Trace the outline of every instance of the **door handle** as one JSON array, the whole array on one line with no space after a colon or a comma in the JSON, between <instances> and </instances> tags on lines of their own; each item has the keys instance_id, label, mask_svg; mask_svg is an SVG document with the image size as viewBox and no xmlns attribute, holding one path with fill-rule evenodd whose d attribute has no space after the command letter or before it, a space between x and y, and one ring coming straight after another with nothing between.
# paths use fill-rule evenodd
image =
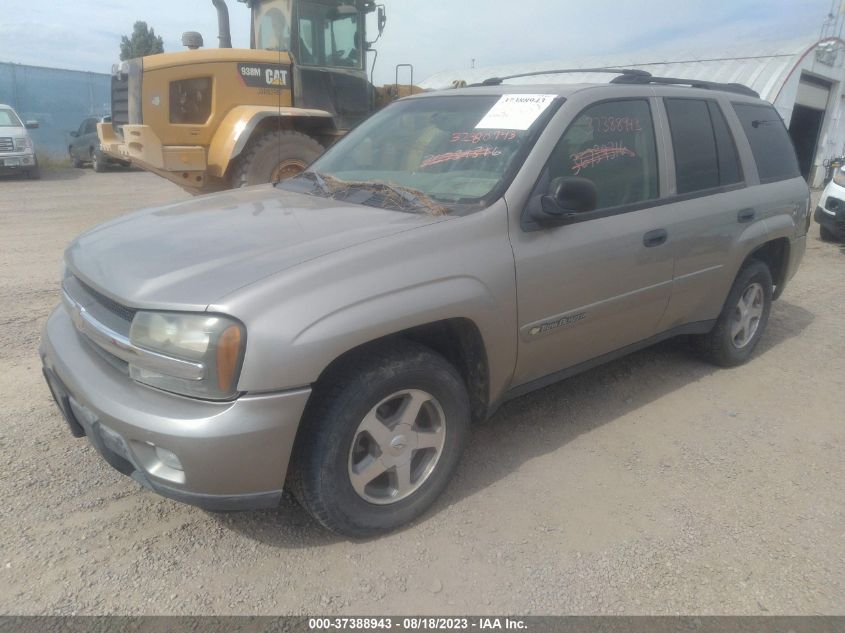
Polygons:
<instances>
[{"instance_id":1,"label":"door handle","mask_svg":"<svg viewBox=\"0 0 845 633\"><path fill-rule=\"evenodd\" d=\"M755 210L752 208L746 208L748 209L743 209L738 212L737 219L738 223L746 223L750 222L754 219L755 215Z\"/></svg>"},{"instance_id":2,"label":"door handle","mask_svg":"<svg viewBox=\"0 0 845 633\"><path fill-rule=\"evenodd\" d=\"M643 237L643 242L646 247L653 247L661 245L666 242L669 233L664 229L657 229L647 232Z\"/></svg>"}]
</instances>

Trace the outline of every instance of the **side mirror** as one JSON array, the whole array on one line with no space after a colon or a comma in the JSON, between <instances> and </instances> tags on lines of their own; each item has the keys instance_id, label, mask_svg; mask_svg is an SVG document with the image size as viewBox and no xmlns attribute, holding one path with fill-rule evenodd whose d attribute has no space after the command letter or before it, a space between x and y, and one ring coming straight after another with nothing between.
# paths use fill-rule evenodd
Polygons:
<instances>
[{"instance_id":1,"label":"side mirror","mask_svg":"<svg viewBox=\"0 0 845 633\"><path fill-rule=\"evenodd\" d=\"M561 177L553 180L550 184L548 193L540 198L540 204L535 206L531 214L532 219L541 226L558 226L571 223L576 220L578 214L595 210L597 203L597 190L595 184L589 179L578 177Z\"/></svg>"},{"instance_id":2,"label":"side mirror","mask_svg":"<svg viewBox=\"0 0 845 633\"><path fill-rule=\"evenodd\" d=\"M71 131L70 134L71 137L75 138L79 137L79 135L78 131Z\"/></svg>"},{"instance_id":3,"label":"side mirror","mask_svg":"<svg viewBox=\"0 0 845 633\"><path fill-rule=\"evenodd\" d=\"M382 5L378 6L377 20L379 36L382 35L387 21L385 7Z\"/></svg>"},{"instance_id":4,"label":"side mirror","mask_svg":"<svg viewBox=\"0 0 845 633\"><path fill-rule=\"evenodd\" d=\"M40 126L39 122L34 120L29 120L25 122L25 128L28 129L38 129Z\"/></svg>"}]
</instances>

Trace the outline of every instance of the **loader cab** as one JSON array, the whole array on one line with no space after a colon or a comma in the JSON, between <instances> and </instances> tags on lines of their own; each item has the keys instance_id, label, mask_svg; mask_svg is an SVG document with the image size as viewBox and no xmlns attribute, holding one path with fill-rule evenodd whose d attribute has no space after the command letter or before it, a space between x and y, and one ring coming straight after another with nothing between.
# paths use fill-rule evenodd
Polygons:
<instances>
[{"instance_id":1,"label":"loader cab","mask_svg":"<svg viewBox=\"0 0 845 633\"><path fill-rule=\"evenodd\" d=\"M275 50L289 52L294 60L293 79L294 106L328 111L334 115L343 129L350 129L374 110L374 93L366 72L366 15L376 10L376 4L370 0L257 0L250 3L252 10L251 47L260 50Z\"/></svg>"}]
</instances>

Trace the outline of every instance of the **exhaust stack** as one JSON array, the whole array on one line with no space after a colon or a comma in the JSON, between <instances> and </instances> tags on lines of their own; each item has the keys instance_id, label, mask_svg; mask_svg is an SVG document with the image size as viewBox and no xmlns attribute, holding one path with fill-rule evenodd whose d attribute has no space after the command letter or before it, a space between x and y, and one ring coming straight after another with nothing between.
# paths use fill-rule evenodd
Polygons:
<instances>
[{"instance_id":1,"label":"exhaust stack","mask_svg":"<svg viewBox=\"0 0 845 633\"><path fill-rule=\"evenodd\" d=\"M218 14L219 48L232 48L231 35L228 9L225 0L211 0L216 9Z\"/></svg>"}]
</instances>

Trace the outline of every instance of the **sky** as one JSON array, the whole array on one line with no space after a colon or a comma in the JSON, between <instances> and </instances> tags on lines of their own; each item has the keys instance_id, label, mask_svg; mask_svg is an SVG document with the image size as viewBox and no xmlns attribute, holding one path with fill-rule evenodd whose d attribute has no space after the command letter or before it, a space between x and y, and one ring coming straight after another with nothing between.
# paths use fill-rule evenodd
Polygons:
<instances>
[{"instance_id":1,"label":"sky","mask_svg":"<svg viewBox=\"0 0 845 633\"><path fill-rule=\"evenodd\" d=\"M413 63L416 83L437 72L470 67L473 59L478 66L575 59L593 56L654 51L718 51L739 43L817 37L834 0L379 0L386 5L388 20L384 35L376 45L379 52L375 75L376 84L393 83L395 64ZM101 72L108 72L118 58L120 36L131 32L135 20L145 20L164 39L165 51L182 50L180 33L190 30L202 32L206 46L217 46L216 13L210 0L0 0L0 61ZM249 10L239 2L229 0L234 47L249 47Z\"/></svg>"}]
</instances>

